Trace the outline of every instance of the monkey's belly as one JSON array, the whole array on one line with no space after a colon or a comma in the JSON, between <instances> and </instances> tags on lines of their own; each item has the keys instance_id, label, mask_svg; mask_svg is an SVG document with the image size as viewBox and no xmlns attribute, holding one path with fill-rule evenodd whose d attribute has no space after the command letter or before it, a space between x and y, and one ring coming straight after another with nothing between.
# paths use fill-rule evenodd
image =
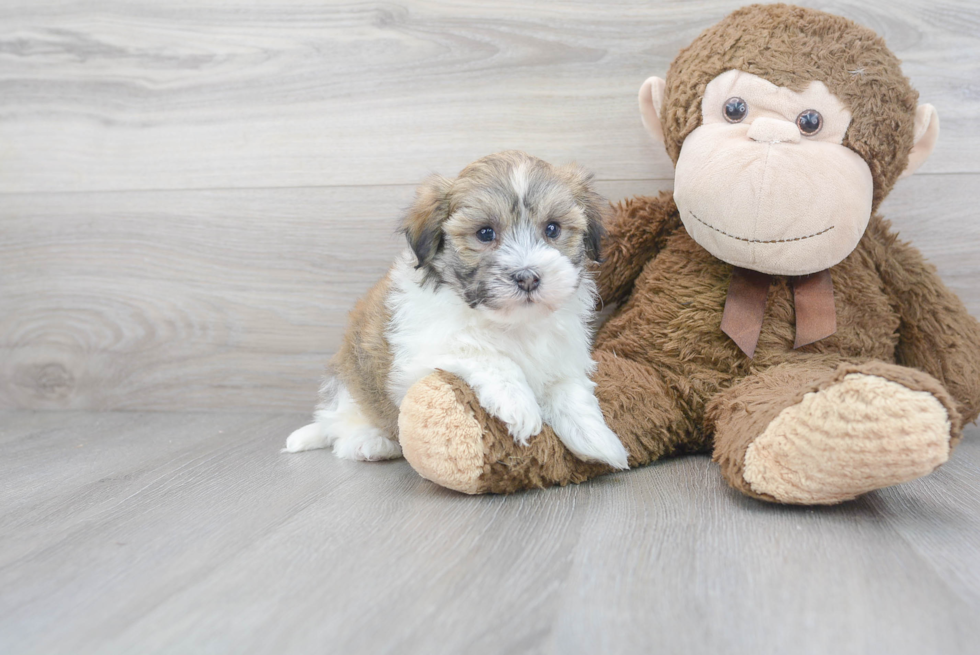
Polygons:
<instances>
[{"instance_id":1,"label":"monkey's belly","mask_svg":"<svg viewBox=\"0 0 980 655\"><path fill-rule=\"evenodd\" d=\"M831 269L834 286L838 330L833 336L795 350L795 315L792 287L787 277L773 277L761 332L755 356L750 360L720 328L732 267L710 255L681 230L668 240L665 248L647 265L637 279L631 297L603 327L597 336L596 348L659 368L696 376L699 369L707 369L726 376L740 377L751 371L781 363L818 357L894 361L899 319L889 302L876 271L865 263L861 245L845 260Z\"/></svg>"}]
</instances>

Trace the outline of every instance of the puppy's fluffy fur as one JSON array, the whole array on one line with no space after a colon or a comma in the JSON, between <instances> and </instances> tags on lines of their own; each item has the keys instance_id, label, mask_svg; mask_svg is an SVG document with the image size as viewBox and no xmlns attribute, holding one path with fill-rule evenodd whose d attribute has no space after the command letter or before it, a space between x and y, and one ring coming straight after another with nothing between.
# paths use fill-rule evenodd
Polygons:
<instances>
[{"instance_id":1,"label":"puppy's fluffy fur","mask_svg":"<svg viewBox=\"0 0 980 655\"><path fill-rule=\"evenodd\" d=\"M590 355L595 288L589 269L598 260L603 200L590 188L591 176L578 167L555 167L518 151L495 154L471 164L454 180L434 176L421 187L402 228L410 245L385 276L353 310L344 343L332 361L333 375L325 381L314 423L294 432L287 440L286 452L331 446L339 457L362 460L397 458L401 453L397 440L398 407L410 386L437 368L457 374L473 388L482 406L505 423L516 442L525 443L547 422L572 452L582 459L602 461L618 468L627 468L627 454L618 437L606 427L589 376L595 365Z\"/></svg>"}]
</instances>

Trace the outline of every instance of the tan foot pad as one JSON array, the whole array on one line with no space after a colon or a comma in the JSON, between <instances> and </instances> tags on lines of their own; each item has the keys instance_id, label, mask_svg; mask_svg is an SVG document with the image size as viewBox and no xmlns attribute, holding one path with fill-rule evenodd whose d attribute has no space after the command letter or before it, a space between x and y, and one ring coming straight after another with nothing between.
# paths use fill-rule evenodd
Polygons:
<instances>
[{"instance_id":1,"label":"tan foot pad","mask_svg":"<svg viewBox=\"0 0 980 655\"><path fill-rule=\"evenodd\" d=\"M951 424L945 408L931 393L913 390L875 375L848 374L842 382L817 392L806 394L801 402L782 411L747 449L744 462L744 477L754 491L772 496L779 502L801 504L832 504L853 498L863 493L918 478L931 472L949 458Z\"/></svg>"},{"instance_id":2,"label":"tan foot pad","mask_svg":"<svg viewBox=\"0 0 980 655\"><path fill-rule=\"evenodd\" d=\"M458 399L451 385L435 374L422 379L410 388L400 407L399 418L399 440L404 456L415 470L423 477L442 486L468 494L483 493L479 480L483 472L484 450L482 439L483 429L467 408Z\"/></svg>"}]
</instances>

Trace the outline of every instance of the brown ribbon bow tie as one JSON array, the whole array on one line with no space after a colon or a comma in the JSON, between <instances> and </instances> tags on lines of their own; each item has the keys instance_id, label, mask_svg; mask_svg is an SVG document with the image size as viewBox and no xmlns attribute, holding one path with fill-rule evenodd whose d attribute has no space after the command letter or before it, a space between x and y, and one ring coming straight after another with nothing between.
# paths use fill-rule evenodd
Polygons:
<instances>
[{"instance_id":1,"label":"brown ribbon bow tie","mask_svg":"<svg viewBox=\"0 0 980 655\"><path fill-rule=\"evenodd\" d=\"M742 268L734 267L721 322L721 330L731 337L739 347L749 358L753 357L761 331L768 293L773 276ZM828 269L809 275L789 278L793 284L796 319L796 335L794 348L805 346L836 333L836 316L832 280Z\"/></svg>"}]
</instances>

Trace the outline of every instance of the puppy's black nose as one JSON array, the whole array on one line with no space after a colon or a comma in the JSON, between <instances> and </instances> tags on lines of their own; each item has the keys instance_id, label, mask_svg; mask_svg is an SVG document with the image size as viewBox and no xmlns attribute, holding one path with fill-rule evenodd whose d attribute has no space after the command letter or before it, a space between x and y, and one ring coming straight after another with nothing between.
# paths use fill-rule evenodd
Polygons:
<instances>
[{"instance_id":1,"label":"puppy's black nose","mask_svg":"<svg viewBox=\"0 0 980 655\"><path fill-rule=\"evenodd\" d=\"M540 278L536 272L530 269L522 269L512 274L512 278L519 288L527 292L530 292L536 289L540 283Z\"/></svg>"}]
</instances>

